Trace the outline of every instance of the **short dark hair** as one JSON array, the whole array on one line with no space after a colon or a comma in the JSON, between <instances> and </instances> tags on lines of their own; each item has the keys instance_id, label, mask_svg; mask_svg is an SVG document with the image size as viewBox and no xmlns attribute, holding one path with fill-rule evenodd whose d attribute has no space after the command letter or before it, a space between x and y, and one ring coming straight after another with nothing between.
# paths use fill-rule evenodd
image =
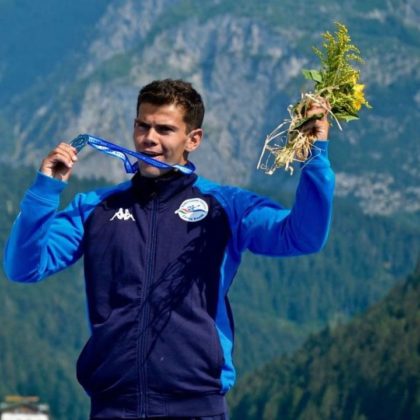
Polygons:
<instances>
[{"instance_id":1,"label":"short dark hair","mask_svg":"<svg viewBox=\"0 0 420 420\"><path fill-rule=\"evenodd\" d=\"M183 119L186 124L189 131L197 128L201 128L203 122L205 109L201 96L192 86L192 84L181 80L166 79L162 80L156 80L148 84L141 89L138 95L136 113L138 114L141 103L149 103L155 105L168 105L173 104L181 106L184 110L184 117Z\"/></svg>"}]
</instances>

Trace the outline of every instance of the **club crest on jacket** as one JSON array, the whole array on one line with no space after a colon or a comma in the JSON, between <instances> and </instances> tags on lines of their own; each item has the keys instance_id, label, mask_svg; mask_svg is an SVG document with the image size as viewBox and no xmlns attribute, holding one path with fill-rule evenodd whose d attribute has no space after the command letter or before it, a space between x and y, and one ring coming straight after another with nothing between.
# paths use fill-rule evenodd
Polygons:
<instances>
[{"instance_id":1,"label":"club crest on jacket","mask_svg":"<svg viewBox=\"0 0 420 420\"><path fill-rule=\"evenodd\" d=\"M203 200L199 198L194 198L192 199L188 199L182 202L181 206L174 212L183 220L189 222L195 222L199 221L203 219L207 216L208 212L208 207L207 203Z\"/></svg>"}]
</instances>

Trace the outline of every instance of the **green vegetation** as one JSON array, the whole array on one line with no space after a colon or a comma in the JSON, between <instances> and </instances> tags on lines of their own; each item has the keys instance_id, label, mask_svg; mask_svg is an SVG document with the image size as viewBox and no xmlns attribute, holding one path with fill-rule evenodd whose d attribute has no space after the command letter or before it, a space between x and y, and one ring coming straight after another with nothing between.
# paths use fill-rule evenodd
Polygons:
<instances>
[{"instance_id":1,"label":"green vegetation","mask_svg":"<svg viewBox=\"0 0 420 420\"><path fill-rule=\"evenodd\" d=\"M10 394L36 395L50 404L55 419L86 419L88 410L88 400L75 379L75 364L77 356L88 336L83 279L81 265L78 264L68 270L38 284L25 285L6 281L3 272L0 277L0 346L1 350L0 365L0 400ZM35 174L34 169L24 168L14 169L5 165L0 165L0 191L2 198L0 205L0 212L3 216L0 228L0 245L2 250L13 220L18 212L19 202L25 189L31 184ZM81 182L74 178L69 186L63 199L63 205L77 191L92 188L93 182Z\"/></svg>"},{"instance_id":2,"label":"green vegetation","mask_svg":"<svg viewBox=\"0 0 420 420\"><path fill-rule=\"evenodd\" d=\"M113 56L108 60L98 69L91 75L89 77L89 81L94 81L98 80L102 82L106 82L106 81L120 78L128 75L131 69L132 61L132 56L139 53L137 49L127 54L125 53L118 54Z\"/></svg>"},{"instance_id":3,"label":"green vegetation","mask_svg":"<svg viewBox=\"0 0 420 420\"><path fill-rule=\"evenodd\" d=\"M327 329L307 341L301 350L291 356L268 364L262 369L243 378L231 396L231 416L233 420L271 420L275 419L294 420L313 419L326 420L333 419L350 420L415 419L420 417L420 263L415 273L404 282L397 285L385 299L344 327Z\"/></svg>"},{"instance_id":4,"label":"green vegetation","mask_svg":"<svg viewBox=\"0 0 420 420\"><path fill-rule=\"evenodd\" d=\"M406 274L414 264L418 247L419 223L415 217L394 219L364 216L354 205L337 200L330 241L324 251L316 255L289 259L271 259L247 255L230 294L236 322L235 358L239 377L273 358L296 350L311 333L318 331L327 324L336 325L347 321L374 302L378 301L395 282L395 278ZM25 285L8 282L1 275L0 284L0 324L0 346L2 353L0 360L0 399L9 394L37 395L50 404L56 420L85 419L89 402L75 379L75 362L88 336L82 271L80 263L75 266L36 285ZM0 229L0 245L2 249L23 193L32 181L35 170L26 168L15 169L4 165L0 167L0 189L3 199L0 203L0 212L4 217ZM73 178L63 197L63 205L77 192L93 189L100 181L83 181ZM287 204L291 197L275 197Z\"/></svg>"},{"instance_id":5,"label":"green vegetation","mask_svg":"<svg viewBox=\"0 0 420 420\"><path fill-rule=\"evenodd\" d=\"M341 127L339 120L347 122L359 119L358 113L363 105L371 108L365 97L363 84L359 83L360 73L353 63L364 63L359 50L352 42L346 26L337 21L335 35L328 32L323 33L322 49L314 46L313 51L320 61L321 67L317 69L304 69L303 74L307 80L314 82L313 89L309 92L302 93L299 101L293 105L288 106L289 118L284 120L265 140L264 151L272 154L274 163L271 167L265 169L266 173L272 175L277 168L283 168L293 174L293 161L306 162L311 154L311 148L317 138L316 134L303 132L301 128L311 121L325 117L331 122L335 122L340 129ZM318 105L322 111L315 115L307 116L308 111L314 104ZM286 141L283 147L273 146L273 139L277 142L280 135L286 136ZM260 168L261 159L257 167Z\"/></svg>"},{"instance_id":6,"label":"green vegetation","mask_svg":"<svg viewBox=\"0 0 420 420\"><path fill-rule=\"evenodd\" d=\"M418 240L420 232L418 215L395 218L366 216L352 204L336 200L330 238L324 250L317 254L298 258L276 259L246 255L230 295L237 323L236 352L236 363L240 374L280 354L296 349L309 332L317 331L327 324L333 325L343 323L382 298L398 279L406 276L414 266L420 251ZM288 203L286 197L275 197L279 202Z\"/></svg>"},{"instance_id":7,"label":"green vegetation","mask_svg":"<svg viewBox=\"0 0 420 420\"><path fill-rule=\"evenodd\" d=\"M415 87L418 77L415 66L410 74L406 70L418 55L419 29L400 20L402 3L397 0L387 2L352 0L348 2L323 1L315 6L291 1L255 0L204 2L185 0L170 2L144 38L102 64L86 79L79 79L80 64L89 59L87 52L95 26L108 3L101 0L75 1L67 5L51 0L43 2L0 0L0 105L0 126L3 161L16 146L24 148L26 159L34 149L45 150L80 112L85 92L92 80L113 86L119 83L130 88L131 63L141 63L150 45L159 49L160 60L153 61L153 71L147 68L140 70L158 77L179 75L166 61L175 29L188 36L189 24L199 23L205 40L219 22L241 30L244 22L258 23L256 36L262 36L259 51L243 50L240 57L253 60L244 76L253 82L243 86L232 82L237 74L224 78L223 67L213 68L217 57L229 57L228 40L209 51L196 70L197 75L203 75L203 91L240 96L245 87L259 93L261 77L269 79L271 84L266 108L256 99L257 109L261 110L254 121L268 129L284 115L281 105L295 101L301 89L301 76L292 78L286 86L279 87L279 79L293 62L311 56L311 45L318 43L320 34L336 20L344 22L366 58L369 100L375 108L329 146L336 170L352 175L369 174L389 175L394 183L395 201L401 200L398 192L418 188L418 106ZM399 278L406 277L419 254L420 214L400 213L391 217L369 216L361 212L356 201L336 199L331 237L325 249L317 255L280 260L246 255L230 294L236 325L235 360L240 378L275 357L290 356L260 371L265 373L246 377L232 397L234 418L276 419L279 410L294 409L283 418L340 418L344 401L355 401L346 405L346 415L355 407L351 419L376 419L369 404L376 403L379 417L382 401L377 402L378 389L390 405L383 405L398 418L410 418L409 406L416 411L408 369L418 373L418 358L403 330L412 331L410 322L403 324L417 310L407 304L403 317L363 318L351 323L352 319L384 296ZM0 272L0 399L9 394L34 394L50 404L55 420L85 420L89 402L75 379L75 361L88 336L82 267L77 265L37 285L23 285L8 282ZM2 249L24 190L32 181L35 170L2 165L0 169L0 215L0 245ZM273 191L292 189L286 178L264 176L250 188L255 191L264 186L275 199L290 205L291 197L278 196ZM92 189L98 183L72 179L63 202L75 192ZM250 118L249 110L254 104L242 103L236 118ZM307 339L327 326L323 333L310 339L302 351L291 356ZM279 49L285 55L280 59L270 58L271 48ZM37 120L36 111L45 106L51 111ZM17 143L18 133L26 132L25 145ZM384 311L381 303L368 314ZM413 282L406 289L415 296ZM309 68L316 65L314 61L301 64ZM261 146L260 139L255 139L255 151ZM355 375L361 366L364 377ZM99 30L94 34L100 41L102 35ZM375 17L375 10L385 14ZM219 127L211 138L220 134ZM232 61L240 67L243 61ZM387 345L388 353L381 353Z\"/></svg>"}]
</instances>

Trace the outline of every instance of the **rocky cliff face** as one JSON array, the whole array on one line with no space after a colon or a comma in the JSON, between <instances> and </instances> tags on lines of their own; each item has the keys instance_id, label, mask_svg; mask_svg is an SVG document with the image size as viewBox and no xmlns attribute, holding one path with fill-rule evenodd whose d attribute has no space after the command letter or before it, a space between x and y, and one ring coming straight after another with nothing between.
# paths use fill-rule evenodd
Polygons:
<instances>
[{"instance_id":1,"label":"rocky cliff face","mask_svg":"<svg viewBox=\"0 0 420 420\"><path fill-rule=\"evenodd\" d=\"M280 174L276 180L255 173L255 166L266 134L287 116L286 105L298 99L300 91L306 89L301 72L302 67L318 66L309 46L321 44L320 33L326 30L334 31L332 22L339 18L347 24L366 61L362 74L373 110L362 114L361 120L345 127L344 132L332 131L331 154L337 174L337 194L354 196L367 213L391 214L397 211L417 211L420 207L418 156L420 147L414 121L419 117L420 92L419 88L420 48L417 25L420 7L413 1L362 2L354 1L339 8L333 1L327 1L314 13L288 2L265 1L259 6L245 0L234 2L207 1L202 3L164 0L151 1L118 0L109 5L84 43L84 48L70 57L72 71L63 78L62 68L43 79L33 92L15 99L8 110L9 120L13 120L14 155L29 163L37 162L58 140L72 138L82 132L90 132L127 146L131 146L131 129L134 116L137 92L142 85L156 78L184 78L190 80L203 95L206 104L205 141L193 159L200 169L201 174L219 181L245 185L262 181L268 186L282 181L289 182L288 175ZM104 176L113 181L124 179L120 162L89 151L84 151L77 173L86 176Z\"/></svg>"}]
</instances>

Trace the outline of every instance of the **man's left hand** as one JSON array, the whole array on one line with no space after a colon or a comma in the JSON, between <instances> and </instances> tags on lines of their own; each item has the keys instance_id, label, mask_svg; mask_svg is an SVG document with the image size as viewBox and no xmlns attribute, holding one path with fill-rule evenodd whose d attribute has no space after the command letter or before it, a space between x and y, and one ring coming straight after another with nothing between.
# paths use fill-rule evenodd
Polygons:
<instances>
[{"instance_id":1,"label":"man's left hand","mask_svg":"<svg viewBox=\"0 0 420 420\"><path fill-rule=\"evenodd\" d=\"M316 101L312 101L307 111L306 116L309 117L316 114L323 114L323 117L319 119L315 119L308 122L301 127L301 131L310 136L322 141L328 140L329 129L328 114L330 107L326 99L319 97Z\"/></svg>"}]
</instances>

